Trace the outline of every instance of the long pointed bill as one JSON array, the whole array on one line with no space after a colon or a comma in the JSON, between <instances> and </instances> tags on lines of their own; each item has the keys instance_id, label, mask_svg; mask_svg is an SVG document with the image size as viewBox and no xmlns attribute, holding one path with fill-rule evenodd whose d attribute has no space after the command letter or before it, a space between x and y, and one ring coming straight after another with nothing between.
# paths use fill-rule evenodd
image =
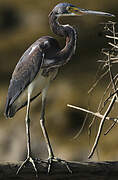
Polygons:
<instances>
[{"instance_id":1,"label":"long pointed bill","mask_svg":"<svg viewBox=\"0 0 118 180\"><path fill-rule=\"evenodd\" d=\"M105 16L115 17L115 15L109 13L97 11L89 10L80 10L80 14L81 13L84 15L92 15Z\"/></svg>"},{"instance_id":2,"label":"long pointed bill","mask_svg":"<svg viewBox=\"0 0 118 180\"><path fill-rule=\"evenodd\" d=\"M115 17L115 15L109 13L97 11L90 10L78 8L79 7L70 7L68 10L68 11L70 14L71 15L79 16L88 15L93 15L104 16Z\"/></svg>"}]
</instances>

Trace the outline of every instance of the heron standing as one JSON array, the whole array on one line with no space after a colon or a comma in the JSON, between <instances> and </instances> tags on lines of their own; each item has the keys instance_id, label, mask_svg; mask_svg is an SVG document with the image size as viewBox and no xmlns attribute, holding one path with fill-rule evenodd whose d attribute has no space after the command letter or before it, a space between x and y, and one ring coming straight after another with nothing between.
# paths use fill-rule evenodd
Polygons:
<instances>
[{"instance_id":1,"label":"heron standing","mask_svg":"<svg viewBox=\"0 0 118 180\"><path fill-rule=\"evenodd\" d=\"M28 162L31 162L37 174L37 171L34 160L32 157L30 139L30 118L29 114L30 110L30 103L37 97L42 93L42 105L40 117L40 122L41 126L47 146L48 150L49 158L49 167L53 159L55 159L54 155L48 135L45 125L45 113L46 97L48 88L50 83L56 76L59 68L68 62L74 53L76 48L76 32L74 28L69 25L61 25L58 21L59 16L79 16L92 14L97 15L108 16L112 17L113 15L109 13L94 11L79 8L71 4L67 3L61 3L56 5L49 15L49 23L51 28L54 33L58 35L66 38L66 43L65 48L61 49L57 40L52 37L48 36L44 36L39 39L35 42L28 48L20 59L16 66L12 76L8 90L7 102L6 103L5 114L8 119L14 116L16 112L25 106L27 106L26 117L26 123L27 145L27 157L21 166L18 171Z\"/></svg>"}]
</instances>

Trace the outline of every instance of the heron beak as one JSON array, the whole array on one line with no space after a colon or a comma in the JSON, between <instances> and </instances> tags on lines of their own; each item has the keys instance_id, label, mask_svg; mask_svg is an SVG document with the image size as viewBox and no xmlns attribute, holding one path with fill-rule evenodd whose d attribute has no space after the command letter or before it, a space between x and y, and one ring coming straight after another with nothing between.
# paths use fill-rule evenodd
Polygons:
<instances>
[{"instance_id":1,"label":"heron beak","mask_svg":"<svg viewBox=\"0 0 118 180\"><path fill-rule=\"evenodd\" d=\"M79 16L88 15L93 15L104 16L115 17L115 15L109 13L97 11L90 10L78 8L79 7L70 7L68 10L71 15Z\"/></svg>"}]
</instances>

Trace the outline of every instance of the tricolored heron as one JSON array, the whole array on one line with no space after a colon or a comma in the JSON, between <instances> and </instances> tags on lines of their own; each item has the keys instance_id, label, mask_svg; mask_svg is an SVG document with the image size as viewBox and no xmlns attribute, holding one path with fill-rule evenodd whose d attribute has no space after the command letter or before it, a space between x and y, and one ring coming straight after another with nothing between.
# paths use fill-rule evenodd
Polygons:
<instances>
[{"instance_id":1,"label":"tricolored heron","mask_svg":"<svg viewBox=\"0 0 118 180\"><path fill-rule=\"evenodd\" d=\"M27 106L26 117L26 123L27 145L27 157L21 166L18 171L19 171L24 164L28 162L32 163L36 173L37 171L31 152L30 135L30 118L29 114L30 110L30 102L32 101L42 93L42 105L40 118L40 122L41 126L47 146L48 150L49 158L50 165L52 161L55 158L54 155L45 125L45 113L46 97L48 88L50 83L56 76L59 68L68 62L74 53L76 48L76 32L74 28L69 25L62 25L58 22L59 16L79 16L92 14L97 15L108 16L112 17L113 15L109 13L94 11L79 8L71 4L67 3L61 3L56 5L49 15L49 23L51 28L54 33L58 35L66 38L66 43L65 48L61 49L57 40L52 37L48 36L44 36L39 39L35 42L28 48L20 59L16 66L12 76L8 90L7 102L6 103L5 114L8 119L14 116L16 112L25 106Z\"/></svg>"}]
</instances>

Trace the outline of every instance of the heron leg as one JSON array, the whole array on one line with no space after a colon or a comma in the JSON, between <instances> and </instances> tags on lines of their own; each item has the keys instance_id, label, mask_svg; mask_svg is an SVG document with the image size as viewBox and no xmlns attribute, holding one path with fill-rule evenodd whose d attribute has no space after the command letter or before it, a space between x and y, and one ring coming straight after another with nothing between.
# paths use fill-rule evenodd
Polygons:
<instances>
[{"instance_id":1,"label":"heron leg","mask_svg":"<svg viewBox=\"0 0 118 180\"><path fill-rule=\"evenodd\" d=\"M68 167L68 163L64 160L62 160L60 159L55 157L53 151L49 138L48 133L45 126L45 110L46 102L47 88L43 90L42 95L42 104L41 113L40 122L44 137L47 145L48 153L49 157L48 155L48 173L50 173L51 169L51 168L53 161L63 163L67 168L70 173L72 173L72 172L69 166Z\"/></svg>"},{"instance_id":2,"label":"heron leg","mask_svg":"<svg viewBox=\"0 0 118 180\"><path fill-rule=\"evenodd\" d=\"M48 133L45 126L45 110L46 100L47 88L43 90L42 95L42 106L41 110L40 123L44 137L46 142L49 156L49 158L53 158L54 156L54 155L51 144L49 138Z\"/></svg>"},{"instance_id":3,"label":"heron leg","mask_svg":"<svg viewBox=\"0 0 118 180\"><path fill-rule=\"evenodd\" d=\"M30 93L28 93L28 98L27 109L25 121L26 125L26 129L27 143L27 158L26 159L21 165L17 171L16 175L17 174L19 173L19 172L24 166L25 165L30 162L32 164L36 174L37 179L38 177L38 173L35 163L34 159L32 157L31 149L30 134L30 119L29 115L30 111Z\"/></svg>"},{"instance_id":4,"label":"heron leg","mask_svg":"<svg viewBox=\"0 0 118 180\"><path fill-rule=\"evenodd\" d=\"M42 93L42 105L40 119L40 123L42 130L44 136L48 151L48 156L49 154L48 159L49 164L48 168L48 172L50 172L51 165L52 163L53 158L54 160L54 155L52 147L50 141L47 130L45 126L45 110L46 102L46 98L48 87L44 89Z\"/></svg>"}]
</instances>

